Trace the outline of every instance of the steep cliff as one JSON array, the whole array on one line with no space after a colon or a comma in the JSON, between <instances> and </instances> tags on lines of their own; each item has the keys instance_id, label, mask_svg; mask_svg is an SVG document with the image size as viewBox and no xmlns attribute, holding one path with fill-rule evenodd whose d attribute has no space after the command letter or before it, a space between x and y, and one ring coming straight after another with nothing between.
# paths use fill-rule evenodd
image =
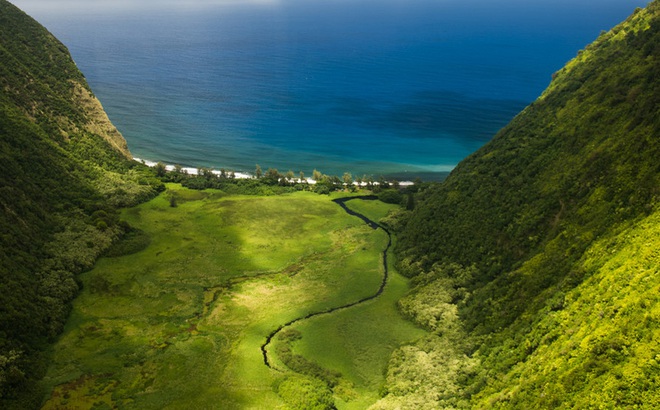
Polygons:
<instances>
[{"instance_id":1,"label":"steep cliff","mask_svg":"<svg viewBox=\"0 0 660 410\"><path fill-rule=\"evenodd\" d=\"M75 274L91 266L99 255L127 229L118 223L116 209L153 196L159 188L147 169L132 161L125 140L111 123L64 46L40 25L5 0L0 1L0 407L28 407L39 401L39 395L31 392L34 380L39 379L44 371L44 349L60 330L68 312L68 304L78 290Z\"/></svg>"},{"instance_id":2,"label":"steep cliff","mask_svg":"<svg viewBox=\"0 0 660 410\"><path fill-rule=\"evenodd\" d=\"M417 287L401 304L404 313L436 333L436 338L415 348L426 355L437 354L437 371L453 375L451 391L430 386L411 372L407 383L402 376L419 358L404 351L392 362L390 396L380 404L431 400L432 406L519 408L582 408L589 405L658 407L660 371L657 362L660 346L653 338L660 330L657 299L652 290L660 288L657 220L660 216L660 40L660 2L654 1L611 31L603 34L555 75L548 89L485 146L462 162L442 184L422 192L400 236L400 269L415 280Z\"/></svg>"}]
</instances>

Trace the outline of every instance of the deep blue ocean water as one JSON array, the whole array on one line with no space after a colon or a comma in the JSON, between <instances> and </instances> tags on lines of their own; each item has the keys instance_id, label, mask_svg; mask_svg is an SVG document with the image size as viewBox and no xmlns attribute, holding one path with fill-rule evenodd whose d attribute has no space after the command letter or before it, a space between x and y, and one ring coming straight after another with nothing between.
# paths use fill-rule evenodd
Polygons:
<instances>
[{"instance_id":1,"label":"deep blue ocean water","mask_svg":"<svg viewBox=\"0 0 660 410\"><path fill-rule=\"evenodd\" d=\"M107 0L96 1L18 0L13 2L41 22L67 46L135 157L192 167L206 166L251 172L256 165L310 174L314 168L328 174L414 175L451 170L461 160L481 146L547 87L553 74L603 31L611 28L647 1L627 0L379 0L364 0L144 1L138 5Z\"/></svg>"}]
</instances>

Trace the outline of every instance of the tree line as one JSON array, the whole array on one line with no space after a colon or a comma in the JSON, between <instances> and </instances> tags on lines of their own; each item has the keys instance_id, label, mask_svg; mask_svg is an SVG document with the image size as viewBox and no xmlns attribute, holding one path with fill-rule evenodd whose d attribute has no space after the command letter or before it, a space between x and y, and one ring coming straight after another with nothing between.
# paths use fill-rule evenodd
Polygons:
<instances>
[{"instance_id":1,"label":"tree line","mask_svg":"<svg viewBox=\"0 0 660 410\"><path fill-rule=\"evenodd\" d=\"M164 182L180 183L185 187L192 189L218 189L234 194L270 195L298 191L311 191L320 194L328 194L339 191L356 192L365 189L379 196L382 201L388 203L401 204L411 210L414 206L414 195L424 184L418 177L412 185L403 187L398 180L388 180L382 175L376 179L371 175L354 176L346 171L341 177L334 175L327 175L316 169L313 170L311 178L307 179L303 170L296 174L291 170L283 173L274 168L267 168L265 172L257 163L252 178L238 177L235 172L222 168L216 171L212 168L200 167L194 172L190 172L178 164L169 169L163 162L157 162L153 168L155 175Z\"/></svg>"}]
</instances>

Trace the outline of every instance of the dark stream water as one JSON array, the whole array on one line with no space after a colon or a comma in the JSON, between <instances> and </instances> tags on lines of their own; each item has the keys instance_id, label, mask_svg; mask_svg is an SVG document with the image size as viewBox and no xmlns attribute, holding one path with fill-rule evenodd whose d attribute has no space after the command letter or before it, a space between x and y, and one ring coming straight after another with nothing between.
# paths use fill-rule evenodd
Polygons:
<instances>
[{"instance_id":1,"label":"dark stream water","mask_svg":"<svg viewBox=\"0 0 660 410\"><path fill-rule=\"evenodd\" d=\"M389 275L387 260L387 255L392 243L391 234L387 229L365 216L349 208L346 204L346 202L357 199L366 200L377 200L377 196L358 196L352 197L339 198L332 201L336 203L350 215L355 216L363 220L369 226L373 229L382 229L388 236L388 243L382 254L382 259L384 270L383 277L379 288L374 294L353 302L343 305L316 312L313 312L295 319L283 324L269 334L261 348L265 365L272 369L279 370L273 367L268 357L268 347L274 337L285 328L301 321L318 316L328 314L352 307L376 298L382 294L387 283Z\"/></svg>"}]
</instances>

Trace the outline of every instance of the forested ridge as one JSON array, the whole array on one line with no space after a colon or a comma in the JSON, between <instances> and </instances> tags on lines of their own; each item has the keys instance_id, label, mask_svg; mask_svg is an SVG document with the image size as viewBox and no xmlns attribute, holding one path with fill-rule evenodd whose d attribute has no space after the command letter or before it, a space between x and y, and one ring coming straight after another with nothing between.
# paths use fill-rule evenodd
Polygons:
<instances>
[{"instance_id":1,"label":"forested ridge","mask_svg":"<svg viewBox=\"0 0 660 410\"><path fill-rule=\"evenodd\" d=\"M5 0L0 1L0 408L27 408L39 405L41 398L33 383L45 373L47 346L60 332L69 310L69 303L78 291L76 274L91 267L98 256L130 228L119 223L117 208L152 197L161 187L146 168L132 161L123 138L111 124L65 47L44 28Z\"/></svg>"},{"instance_id":2,"label":"forested ridge","mask_svg":"<svg viewBox=\"0 0 660 410\"><path fill-rule=\"evenodd\" d=\"M660 255L659 217L660 173L660 2L654 1L584 49L554 76L547 90L494 137L492 141L459 164L444 183L429 188L418 194L414 212L400 219L399 268L417 284L410 294L400 302L400 309L413 320L434 332L435 336L399 351L390 363L388 393L378 406L410 408L660 408L660 309L658 302Z\"/></svg>"}]
</instances>

